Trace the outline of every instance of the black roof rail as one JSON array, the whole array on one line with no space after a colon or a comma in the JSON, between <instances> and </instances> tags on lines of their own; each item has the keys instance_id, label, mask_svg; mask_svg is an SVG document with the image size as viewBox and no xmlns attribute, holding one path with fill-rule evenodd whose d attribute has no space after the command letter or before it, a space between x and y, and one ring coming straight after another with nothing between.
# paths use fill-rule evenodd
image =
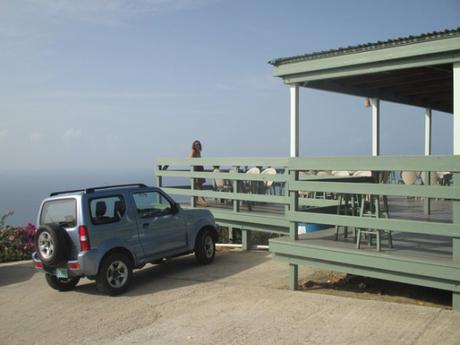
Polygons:
<instances>
[{"instance_id":1,"label":"black roof rail","mask_svg":"<svg viewBox=\"0 0 460 345\"><path fill-rule=\"evenodd\" d=\"M134 184L127 184L113 185L105 186L93 187L84 189L70 190L64 191L54 192L50 194L50 197L62 194L66 194L70 193L79 192L91 193L95 192L95 190L107 189L125 187L136 187L143 188L148 186L142 183L136 183Z\"/></svg>"},{"instance_id":2,"label":"black roof rail","mask_svg":"<svg viewBox=\"0 0 460 345\"><path fill-rule=\"evenodd\" d=\"M84 189L76 189L78 190L74 190L62 191L50 193L50 197L55 196L60 194L64 194L76 192L83 192L86 190Z\"/></svg>"},{"instance_id":3,"label":"black roof rail","mask_svg":"<svg viewBox=\"0 0 460 345\"><path fill-rule=\"evenodd\" d=\"M92 193L96 191L94 190L107 189L117 188L124 187L137 187L141 188L146 187L148 186L142 183L136 183L134 184L126 184L114 185L95 187L87 188L86 191L86 193Z\"/></svg>"}]
</instances>

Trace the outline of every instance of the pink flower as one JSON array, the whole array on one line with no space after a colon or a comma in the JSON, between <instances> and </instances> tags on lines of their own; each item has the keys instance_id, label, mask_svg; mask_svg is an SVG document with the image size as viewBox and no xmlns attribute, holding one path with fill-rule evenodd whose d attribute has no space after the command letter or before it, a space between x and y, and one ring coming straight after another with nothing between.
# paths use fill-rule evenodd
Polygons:
<instances>
[{"instance_id":1,"label":"pink flower","mask_svg":"<svg viewBox=\"0 0 460 345\"><path fill-rule=\"evenodd\" d=\"M9 241L12 241L16 238L12 235L10 235L8 238Z\"/></svg>"}]
</instances>

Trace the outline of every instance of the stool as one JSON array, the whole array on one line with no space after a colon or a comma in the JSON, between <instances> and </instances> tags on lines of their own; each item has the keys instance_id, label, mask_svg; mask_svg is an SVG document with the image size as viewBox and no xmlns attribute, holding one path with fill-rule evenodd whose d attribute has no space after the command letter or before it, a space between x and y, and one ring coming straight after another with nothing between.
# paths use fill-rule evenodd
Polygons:
<instances>
[{"instance_id":1,"label":"stool","mask_svg":"<svg viewBox=\"0 0 460 345\"><path fill-rule=\"evenodd\" d=\"M383 209L380 208L380 200L381 196L377 195L368 196L369 200L367 203L365 197L362 198L360 210L360 217L366 217L381 218L382 216L385 218L389 218L388 200L386 196L382 196L383 204ZM388 244L391 249L393 247L391 231L386 231L378 229L368 229L358 228L356 238L356 246L359 250L361 239L361 234L367 235L368 241L369 246L372 246L372 239L374 235L376 238L376 247L377 251L381 251L381 238L382 233L387 233L388 237Z\"/></svg>"},{"instance_id":2,"label":"stool","mask_svg":"<svg viewBox=\"0 0 460 345\"><path fill-rule=\"evenodd\" d=\"M359 208L359 196L354 194L351 195L347 194L339 194L338 197L337 215L348 215L355 216L357 211ZM340 228L343 228L344 232L344 238L348 238L348 226L343 226L335 225L335 240L338 240ZM353 226L352 228L354 231L354 235L356 238L356 230Z\"/></svg>"}]
</instances>

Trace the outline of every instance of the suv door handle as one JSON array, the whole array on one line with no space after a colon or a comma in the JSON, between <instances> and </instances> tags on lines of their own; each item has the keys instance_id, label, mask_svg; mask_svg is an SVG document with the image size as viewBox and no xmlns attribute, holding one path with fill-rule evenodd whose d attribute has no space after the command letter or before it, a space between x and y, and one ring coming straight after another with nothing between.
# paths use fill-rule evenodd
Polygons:
<instances>
[{"instance_id":1,"label":"suv door handle","mask_svg":"<svg viewBox=\"0 0 460 345\"><path fill-rule=\"evenodd\" d=\"M151 223L143 223L142 226L144 229L149 227L149 224Z\"/></svg>"}]
</instances>

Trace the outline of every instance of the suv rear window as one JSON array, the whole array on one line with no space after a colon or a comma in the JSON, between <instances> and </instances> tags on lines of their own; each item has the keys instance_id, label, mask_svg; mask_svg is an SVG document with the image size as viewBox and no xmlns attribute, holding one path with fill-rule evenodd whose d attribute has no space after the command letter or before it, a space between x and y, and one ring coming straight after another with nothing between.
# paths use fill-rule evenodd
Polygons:
<instances>
[{"instance_id":1,"label":"suv rear window","mask_svg":"<svg viewBox=\"0 0 460 345\"><path fill-rule=\"evenodd\" d=\"M69 227L76 227L76 200L72 198L73 199L62 199L45 202L42 208L40 219L40 224L57 223L64 226Z\"/></svg>"}]
</instances>

